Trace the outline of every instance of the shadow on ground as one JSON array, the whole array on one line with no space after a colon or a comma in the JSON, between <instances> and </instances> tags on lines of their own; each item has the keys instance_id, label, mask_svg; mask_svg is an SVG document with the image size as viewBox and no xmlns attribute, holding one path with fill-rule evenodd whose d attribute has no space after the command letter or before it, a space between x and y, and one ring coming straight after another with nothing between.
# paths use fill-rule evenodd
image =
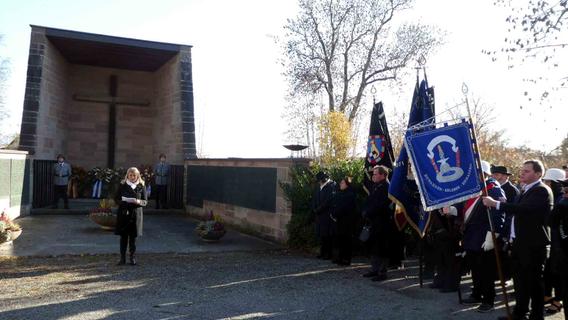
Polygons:
<instances>
[{"instance_id":1,"label":"shadow on ground","mask_svg":"<svg viewBox=\"0 0 568 320\"><path fill-rule=\"evenodd\" d=\"M115 266L118 255L66 256L47 258L32 257L20 258L0 258L0 319L268 319L485 319L504 314L503 307L489 314L481 314L459 305L456 292L443 294L431 289L419 288L415 261L408 261L405 269L391 271L389 280L382 283L372 282L360 276L369 268L363 258L349 267L339 267L330 263L283 250L266 251L180 254L142 254L139 259L140 266ZM463 286L466 297L469 280L465 278ZM548 319L562 319L555 316Z\"/></svg>"}]
</instances>

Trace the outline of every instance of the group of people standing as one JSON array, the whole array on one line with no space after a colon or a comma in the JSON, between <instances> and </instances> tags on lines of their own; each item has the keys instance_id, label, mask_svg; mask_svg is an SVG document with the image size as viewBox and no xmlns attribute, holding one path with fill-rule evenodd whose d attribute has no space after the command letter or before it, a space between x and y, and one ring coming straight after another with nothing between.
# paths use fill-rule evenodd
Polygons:
<instances>
[{"instance_id":1,"label":"group of people standing","mask_svg":"<svg viewBox=\"0 0 568 320\"><path fill-rule=\"evenodd\" d=\"M126 252L129 251L129 265L136 265L137 263L135 256L136 250L136 237L143 235L143 208L147 206L148 202L148 197L146 183L142 178L139 170L135 167L132 167L127 170L125 177L120 183L119 189L115 196L115 200L119 205L117 213L117 220L115 230L115 234L120 236L120 258L118 265L126 265ZM57 156L57 163L53 165L54 184L55 194L53 207L57 209L59 199L63 198L64 202L64 208L69 209L67 192L67 188L72 171L71 166L65 161L65 157L61 154ZM160 154L158 163L153 167L154 175L154 184L156 191L156 209L167 209L167 193L168 179L170 167L166 162L166 154Z\"/></svg>"},{"instance_id":2,"label":"group of people standing","mask_svg":"<svg viewBox=\"0 0 568 320\"><path fill-rule=\"evenodd\" d=\"M486 187L486 195L431 212L430 226L425 235L432 247L433 265L435 273L431 287L444 292L454 292L458 290L462 273L470 270L473 284L471 295L461 301L467 305L478 305L477 312L489 312L493 310L496 295L495 281L499 280L496 253L498 249L504 280L513 280L516 304L512 315L514 319L543 319L545 313L563 312L568 317L562 302L566 303L568 292L568 169L551 168L545 171L544 166L540 160L528 160L523 163L516 186L510 180L512 174L505 166L493 166L483 160L481 165ZM351 260L351 246L353 237L360 233L371 257L371 270L363 275L375 281L386 280L389 260L398 241L394 229L394 206L388 198L389 168L377 165L372 172L373 185L361 209L357 210L357 206L349 177L342 178L338 187L324 172L318 173L319 189L314 193L313 204L317 234L321 242L319 258L332 259L333 248L337 247L338 255L334 261L341 265L348 265ZM364 231L354 229L362 218Z\"/></svg>"},{"instance_id":3,"label":"group of people standing","mask_svg":"<svg viewBox=\"0 0 568 320\"><path fill-rule=\"evenodd\" d=\"M387 269L392 262L389 258L393 255L394 244L389 245L392 239L396 238L393 217L393 206L388 196L389 179L388 181L389 169L384 166L377 166L373 169L371 179L373 183L359 216L357 208L356 195L352 187L352 177L345 177L340 180L339 187L323 172L319 172L316 176L320 186L314 195L312 203L312 210L315 217L316 232L321 244L318 258L325 259L331 259L339 265L351 265L353 236L358 233L357 227L363 223L365 231L361 235L371 257L371 270L363 275L374 281L381 281L387 279ZM336 248L337 254L335 260L333 256L334 248Z\"/></svg>"}]
</instances>

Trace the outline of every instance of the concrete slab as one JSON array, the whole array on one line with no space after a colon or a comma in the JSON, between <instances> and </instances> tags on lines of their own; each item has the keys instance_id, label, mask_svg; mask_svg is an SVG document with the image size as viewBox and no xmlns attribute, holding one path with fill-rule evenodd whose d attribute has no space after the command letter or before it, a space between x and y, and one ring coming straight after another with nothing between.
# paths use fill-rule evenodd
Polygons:
<instances>
[{"instance_id":1,"label":"concrete slab","mask_svg":"<svg viewBox=\"0 0 568 320\"><path fill-rule=\"evenodd\" d=\"M16 221L22 226L23 232L21 236L13 242L0 245L0 256L45 256L118 253L119 249L119 238L111 231L105 231L89 219L87 215L40 215L20 218ZM198 221L185 215L174 214L166 215L144 215L144 235L137 239L137 252L142 253L165 253L169 252L186 253L210 252L249 251L277 249L280 245L239 233L230 229L221 241L214 243L204 242L195 234L194 230Z\"/></svg>"}]
</instances>

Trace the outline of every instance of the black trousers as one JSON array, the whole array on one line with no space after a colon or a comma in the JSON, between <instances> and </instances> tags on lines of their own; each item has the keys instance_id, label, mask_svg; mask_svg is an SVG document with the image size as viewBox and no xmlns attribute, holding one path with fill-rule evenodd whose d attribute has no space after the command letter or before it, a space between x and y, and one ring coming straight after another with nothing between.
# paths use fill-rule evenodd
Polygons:
<instances>
[{"instance_id":1,"label":"black trousers","mask_svg":"<svg viewBox=\"0 0 568 320\"><path fill-rule=\"evenodd\" d=\"M131 235L121 235L120 238L120 252L121 256L126 256L127 246L129 247L129 252L132 256L136 251L136 237Z\"/></svg>"},{"instance_id":2,"label":"black trousers","mask_svg":"<svg viewBox=\"0 0 568 320\"><path fill-rule=\"evenodd\" d=\"M158 209L162 208L167 209L168 205L167 204L167 185L155 185L156 189L156 208Z\"/></svg>"},{"instance_id":3,"label":"black trousers","mask_svg":"<svg viewBox=\"0 0 568 320\"><path fill-rule=\"evenodd\" d=\"M560 283L559 287L560 287L561 296L559 298L562 300L565 307L563 308L564 314L565 319L568 319L568 308L566 307L568 304L568 255L563 252L557 257L558 268L558 272Z\"/></svg>"},{"instance_id":4,"label":"black trousers","mask_svg":"<svg viewBox=\"0 0 568 320\"><path fill-rule=\"evenodd\" d=\"M442 289L451 290L457 289L460 277L457 261L455 256L457 245L456 241L448 240L443 241L434 241L435 253L435 267L436 273L434 277L434 285Z\"/></svg>"},{"instance_id":5,"label":"black trousers","mask_svg":"<svg viewBox=\"0 0 568 320\"><path fill-rule=\"evenodd\" d=\"M516 301L516 305L514 311L515 316L524 316L529 310L529 302L531 307L531 319L543 319L544 303L543 305L544 289L544 283L543 278L546 255L546 247L520 248L513 246L512 253L513 275Z\"/></svg>"},{"instance_id":6,"label":"black trousers","mask_svg":"<svg viewBox=\"0 0 568 320\"><path fill-rule=\"evenodd\" d=\"M548 297L553 297L552 292L554 288L554 294L558 300L562 298L562 291L560 275L552 269L552 258L547 258L545 263L544 276L544 295Z\"/></svg>"},{"instance_id":7,"label":"black trousers","mask_svg":"<svg viewBox=\"0 0 568 320\"><path fill-rule=\"evenodd\" d=\"M352 257L352 238L350 234L340 234L335 236L334 242L334 246L338 248L338 254L337 259L344 262L349 262L350 264Z\"/></svg>"},{"instance_id":8,"label":"black trousers","mask_svg":"<svg viewBox=\"0 0 568 320\"><path fill-rule=\"evenodd\" d=\"M60 198L63 198L65 208L68 208L68 199L67 192L68 186L66 185L61 186L59 185L55 185L54 195L53 206L56 207L58 206L58 202Z\"/></svg>"},{"instance_id":9,"label":"black trousers","mask_svg":"<svg viewBox=\"0 0 568 320\"><path fill-rule=\"evenodd\" d=\"M321 244L320 251L320 256L324 258L331 258L333 253L333 236L321 236L320 239Z\"/></svg>"},{"instance_id":10,"label":"black trousers","mask_svg":"<svg viewBox=\"0 0 568 320\"><path fill-rule=\"evenodd\" d=\"M466 256L470 265L473 284L473 291L472 295L477 298L481 299L482 302L492 305L494 304L495 297L496 261L494 250L488 251L467 251Z\"/></svg>"}]
</instances>

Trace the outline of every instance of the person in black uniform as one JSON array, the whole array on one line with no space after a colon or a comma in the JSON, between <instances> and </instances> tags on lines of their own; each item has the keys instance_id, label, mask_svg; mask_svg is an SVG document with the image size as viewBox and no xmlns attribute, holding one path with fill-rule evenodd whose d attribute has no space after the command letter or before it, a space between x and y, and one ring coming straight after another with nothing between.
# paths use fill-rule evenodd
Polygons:
<instances>
[{"instance_id":1,"label":"person in black uniform","mask_svg":"<svg viewBox=\"0 0 568 320\"><path fill-rule=\"evenodd\" d=\"M115 234L120 235L120 258L119 265L124 265L126 262L126 253L128 245L130 256L130 265L136 265L135 253L136 251L136 237L142 235L143 221L143 208L147 203L147 198L146 189L143 181L137 168L132 167L128 169L125 179L121 183L118 194L120 202L117 215L117 220Z\"/></svg>"},{"instance_id":2,"label":"person in black uniform","mask_svg":"<svg viewBox=\"0 0 568 320\"><path fill-rule=\"evenodd\" d=\"M319 239L321 244L320 253L316 258L327 260L332 259L333 247L333 222L331 218L332 200L336 191L336 183L330 179L328 175L322 171L319 171L316 176L319 185L312 199L312 210L315 216L316 234Z\"/></svg>"},{"instance_id":3,"label":"person in black uniform","mask_svg":"<svg viewBox=\"0 0 568 320\"><path fill-rule=\"evenodd\" d=\"M352 238L355 221L356 203L356 199L355 194L351 188L352 181L351 177L344 177L339 184L339 189L334 198L333 203L331 217L335 224L335 239L334 244L338 249L338 257L333 261L339 265L350 265L352 256Z\"/></svg>"},{"instance_id":4,"label":"person in black uniform","mask_svg":"<svg viewBox=\"0 0 568 320\"><path fill-rule=\"evenodd\" d=\"M563 304L568 303L568 179L561 182L563 188L561 193L561 197L555 206L550 218L549 222L551 230L551 255L553 258L551 262L552 270L558 275L560 280L558 285L559 291L556 298L557 300L556 307L557 311L564 309L564 315L565 319L568 319L568 309L557 301L561 299Z\"/></svg>"},{"instance_id":5,"label":"person in black uniform","mask_svg":"<svg viewBox=\"0 0 568 320\"><path fill-rule=\"evenodd\" d=\"M460 272L456 258L456 254L459 249L459 227L456 220L457 210L448 208L442 208L431 213L431 220L427 234L427 241L430 241L434 251L434 262L435 274L430 288L437 289L442 293L453 292L457 291L459 283L459 279Z\"/></svg>"},{"instance_id":6,"label":"person in black uniform","mask_svg":"<svg viewBox=\"0 0 568 320\"><path fill-rule=\"evenodd\" d=\"M503 245L500 249L502 250L501 258L503 275L506 280L510 280L512 276L510 250L509 241L512 217L512 213L505 212L505 222L501 236L500 234L500 239ZM502 189L505 193L507 203L513 203L520 194L519 189L514 185L513 185L509 179L512 174L509 172L507 167L503 166L493 166L491 169L492 177L498 181Z\"/></svg>"},{"instance_id":7,"label":"person in black uniform","mask_svg":"<svg viewBox=\"0 0 568 320\"><path fill-rule=\"evenodd\" d=\"M484 206L500 209L513 214L513 218L510 235L512 250L513 274L516 303L513 314L513 319L525 319L530 306L530 319L543 319L544 308L543 303L544 292L543 273L547 252L547 246L550 242L550 236L547 226L547 222L553 207L553 200L552 190L541 181L544 170L543 164L538 160L529 160L524 162L520 175L520 182L524 184L522 193L514 203L502 203L490 197L483 197Z\"/></svg>"},{"instance_id":8,"label":"person in black uniform","mask_svg":"<svg viewBox=\"0 0 568 320\"><path fill-rule=\"evenodd\" d=\"M545 310L547 314L553 314L559 312L563 307L559 300L563 293L562 291L560 275L553 267L554 261L558 259L559 250L551 250L549 256L546 261L544 273L544 290L545 288L544 302L545 306L548 305ZM543 177L543 182L551 188L554 198L554 206L556 207L563 198L562 192L563 190L562 183L566 178L565 171L558 168L549 168ZM551 231L551 244L554 245L554 238L556 235ZM553 288L555 296L553 296Z\"/></svg>"},{"instance_id":9,"label":"person in black uniform","mask_svg":"<svg viewBox=\"0 0 568 320\"><path fill-rule=\"evenodd\" d=\"M362 214L363 219L367 221L366 223L371 225L371 234L367 243L371 258L371 270L362 276L369 277L374 281L382 281L387 279L387 270L390 252L389 247L391 222L394 212L391 201L388 197L389 180L388 179L389 169L384 166L374 166L372 175L373 187L365 202Z\"/></svg>"}]
</instances>

